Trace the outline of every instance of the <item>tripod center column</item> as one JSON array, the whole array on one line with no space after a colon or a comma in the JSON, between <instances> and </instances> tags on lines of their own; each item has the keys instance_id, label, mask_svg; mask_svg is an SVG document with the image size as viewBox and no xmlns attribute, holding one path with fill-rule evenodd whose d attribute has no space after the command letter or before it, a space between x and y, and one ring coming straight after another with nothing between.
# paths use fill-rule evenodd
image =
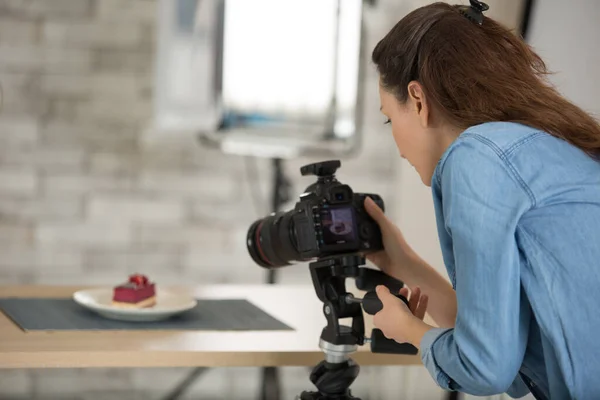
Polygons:
<instances>
[{"instance_id":1,"label":"tripod center column","mask_svg":"<svg viewBox=\"0 0 600 400\"><path fill-rule=\"evenodd\" d=\"M319 346L325 355L325 360L330 363L335 364L343 363L349 359L351 354L357 350L358 346L355 344L346 344L336 345L328 342L320 338Z\"/></svg>"}]
</instances>

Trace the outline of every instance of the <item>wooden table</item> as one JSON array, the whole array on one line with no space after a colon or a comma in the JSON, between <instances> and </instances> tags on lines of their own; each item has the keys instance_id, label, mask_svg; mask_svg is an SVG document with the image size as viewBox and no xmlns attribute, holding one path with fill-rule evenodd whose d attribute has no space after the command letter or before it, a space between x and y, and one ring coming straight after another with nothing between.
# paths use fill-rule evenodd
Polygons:
<instances>
[{"instance_id":1,"label":"wooden table","mask_svg":"<svg viewBox=\"0 0 600 400\"><path fill-rule=\"evenodd\" d=\"M0 311L0 368L77 368L100 367L193 367L270 366L313 366L323 359L323 354L318 346L319 337L326 322L322 312L322 304L317 298L311 286L261 285L211 286L178 289L200 298L246 298L271 315L292 327L295 331L247 331L243 332L217 331L82 331L24 332ZM0 297L16 296L21 297L70 297L79 287L35 286L0 287ZM351 357L360 365L421 365L420 356L374 354L364 345ZM366 315L368 336L372 327L370 316Z\"/></svg>"}]
</instances>

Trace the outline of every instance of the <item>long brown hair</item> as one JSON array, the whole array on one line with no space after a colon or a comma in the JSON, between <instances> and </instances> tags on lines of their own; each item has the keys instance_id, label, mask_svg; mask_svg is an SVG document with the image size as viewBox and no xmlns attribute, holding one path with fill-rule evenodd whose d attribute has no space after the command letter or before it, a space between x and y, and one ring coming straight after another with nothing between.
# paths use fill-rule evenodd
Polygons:
<instances>
[{"instance_id":1,"label":"long brown hair","mask_svg":"<svg viewBox=\"0 0 600 400\"><path fill-rule=\"evenodd\" d=\"M463 128L490 121L510 121L528 125L565 140L594 157L600 156L600 124L590 115L564 98L545 78L548 73L545 63L521 38L507 28L485 16L482 25L473 22L460 13L457 5L438 2L414 10L397 23L377 45L372 54L372 59L378 70L382 86L403 103L407 100L407 85L414 80L419 81L433 107L452 123Z\"/></svg>"}]
</instances>

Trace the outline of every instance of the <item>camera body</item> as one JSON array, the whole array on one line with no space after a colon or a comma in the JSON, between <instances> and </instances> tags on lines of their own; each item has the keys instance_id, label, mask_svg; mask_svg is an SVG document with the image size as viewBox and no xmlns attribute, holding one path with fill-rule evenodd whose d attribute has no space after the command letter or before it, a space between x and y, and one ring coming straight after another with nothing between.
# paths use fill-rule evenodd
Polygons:
<instances>
[{"instance_id":1,"label":"camera body","mask_svg":"<svg viewBox=\"0 0 600 400\"><path fill-rule=\"evenodd\" d=\"M384 209L383 201L379 195L363 193L354 193L350 187L326 176L323 180L309 187L300 197L294 208L293 223L296 232L297 248L301 259L319 258L335 254L355 252L368 252L383 249L381 235L378 224L368 214L364 208L364 202L367 196L371 197L380 208Z\"/></svg>"},{"instance_id":2,"label":"camera body","mask_svg":"<svg viewBox=\"0 0 600 400\"><path fill-rule=\"evenodd\" d=\"M365 197L370 197L384 211L384 203L381 197L376 194L354 192L351 187L338 181L334 174L341 165L339 159L306 165L301 168L302 176L317 175L317 181L306 188L293 210L277 213L255 222L250 228L248 234L248 249L255 262L265 267L271 268L289 265L294 261L303 261L346 253L367 253L383 249L380 227L369 215L364 207Z\"/></svg>"}]
</instances>

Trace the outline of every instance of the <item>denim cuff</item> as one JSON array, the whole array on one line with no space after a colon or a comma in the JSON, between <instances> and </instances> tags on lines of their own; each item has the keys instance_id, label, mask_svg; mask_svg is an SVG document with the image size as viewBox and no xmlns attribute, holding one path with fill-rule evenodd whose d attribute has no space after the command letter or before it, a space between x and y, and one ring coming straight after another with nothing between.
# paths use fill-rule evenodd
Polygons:
<instances>
[{"instance_id":1,"label":"denim cuff","mask_svg":"<svg viewBox=\"0 0 600 400\"><path fill-rule=\"evenodd\" d=\"M420 343L420 349L422 362L429 372L431 376L442 389L448 390L452 390L451 385L452 380L450 378L438 365L435 358L434 346L437 339L448 332L452 331L452 328L433 328L425 333Z\"/></svg>"}]
</instances>

